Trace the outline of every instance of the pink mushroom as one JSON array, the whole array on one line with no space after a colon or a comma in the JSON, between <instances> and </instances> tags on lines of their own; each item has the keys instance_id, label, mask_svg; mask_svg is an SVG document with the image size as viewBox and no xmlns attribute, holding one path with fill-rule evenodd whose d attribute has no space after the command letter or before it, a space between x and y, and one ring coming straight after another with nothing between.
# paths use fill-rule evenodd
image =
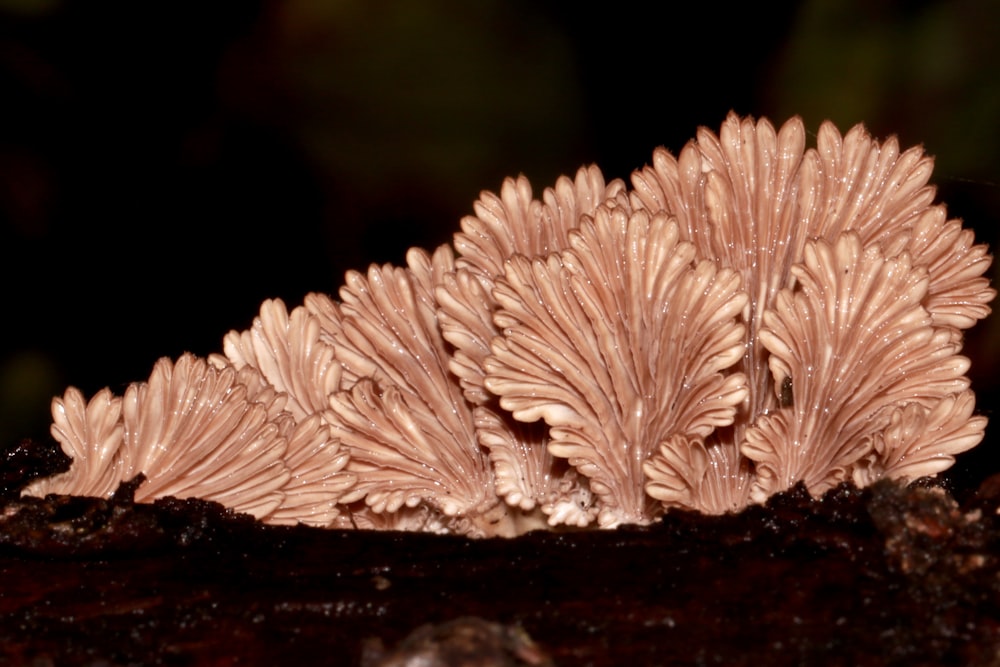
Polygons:
<instances>
[{"instance_id":1,"label":"pink mushroom","mask_svg":"<svg viewBox=\"0 0 1000 667\"><path fill-rule=\"evenodd\" d=\"M894 137L879 143L859 125L842 136L829 122L820 126L815 147L807 147L803 122L795 117L781 126L730 114L718 135L704 128L676 157L662 148L626 183L606 180L593 165L559 180L536 200L526 178L505 180L499 195L484 192L449 247L409 251L406 267L372 266L366 274L349 272L338 299L314 293L289 313L281 301L266 301L250 329L225 336L223 354L158 361L148 382L133 384L121 398L104 389L88 401L73 387L53 402L53 435L74 461L68 472L31 484L24 493L112 494L121 482L143 473L137 501L169 495L210 498L273 523L506 535L543 527L646 523L674 507L717 513L739 510L801 482L816 495L845 480L864 486L884 477L907 480L939 473L982 439L987 419L977 415L962 351L963 331L987 315L995 293L984 276L992 257L934 198L931 159L919 147L901 151Z\"/></svg>"}]
</instances>

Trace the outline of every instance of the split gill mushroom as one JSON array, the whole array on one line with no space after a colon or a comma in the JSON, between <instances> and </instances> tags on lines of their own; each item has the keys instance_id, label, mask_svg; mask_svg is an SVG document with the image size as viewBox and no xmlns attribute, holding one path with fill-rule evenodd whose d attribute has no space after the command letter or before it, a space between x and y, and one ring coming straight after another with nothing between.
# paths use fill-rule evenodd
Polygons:
<instances>
[{"instance_id":1,"label":"split gill mushroom","mask_svg":"<svg viewBox=\"0 0 1000 667\"><path fill-rule=\"evenodd\" d=\"M270 523L445 532L474 536L515 535L532 529L649 523L674 507L715 514L740 510L802 482L815 496L846 480L864 486L883 478L911 480L940 473L982 440L987 419L976 414L962 332L986 316L995 293L984 276L992 257L934 197L931 158L919 147L901 150L895 137L879 142L859 125L842 134L827 121L807 148L804 123L795 117L776 129L770 122L729 114L718 133L703 128L676 156L661 147L625 184L588 165L535 196L523 175L481 195L450 244L430 252L412 248L405 267L386 265L348 273L337 298L315 292L290 312L280 300L266 300L250 329L225 335L222 354L158 361L149 380L131 385L120 398L106 389L87 400L73 387L54 400L52 434L73 461L67 472L32 483L24 492L109 496L123 482L143 474L136 501L171 495L211 499Z\"/></svg>"}]
</instances>

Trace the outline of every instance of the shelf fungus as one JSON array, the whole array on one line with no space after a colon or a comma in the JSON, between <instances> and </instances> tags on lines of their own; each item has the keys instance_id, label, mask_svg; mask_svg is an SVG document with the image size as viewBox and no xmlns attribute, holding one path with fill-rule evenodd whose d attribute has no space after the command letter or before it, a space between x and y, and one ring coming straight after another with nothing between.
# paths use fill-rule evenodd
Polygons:
<instances>
[{"instance_id":1,"label":"shelf fungus","mask_svg":"<svg viewBox=\"0 0 1000 667\"><path fill-rule=\"evenodd\" d=\"M895 137L879 143L859 125L843 135L824 122L810 148L800 118L780 126L730 114L718 134L703 128L676 156L661 148L626 184L588 166L535 196L526 178L506 179L498 194L483 193L448 246L408 252L406 266L371 266L366 273L349 272L336 298L315 292L291 312L278 300L266 301L250 330L226 334L221 354L159 361L147 381L131 385L121 398L104 389L88 401L73 387L54 401L52 434L74 461L67 472L31 484L24 493L112 494L121 482L145 475L135 494L138 502L169 495L212 499L267 522L507 536L538 528L646 524L673 507L716 513L737 511L801 482L816 495L845 480L864 486L884 477L910 480L939 473L983 438L986 419L976 414L962 349L963 331L987 315L994 292L984 275L992 259L959 220L950 220L929 182L933 161L919 147L901 151Z\"/></svg>"}]
</instances>

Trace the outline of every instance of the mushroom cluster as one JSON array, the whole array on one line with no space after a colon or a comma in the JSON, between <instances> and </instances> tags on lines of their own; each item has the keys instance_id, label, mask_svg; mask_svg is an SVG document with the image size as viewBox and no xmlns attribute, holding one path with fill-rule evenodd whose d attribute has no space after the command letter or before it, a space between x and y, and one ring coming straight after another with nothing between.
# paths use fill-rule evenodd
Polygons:
<instances>
[{"instance_id":1,"label":"mushroom cluster","mask_svg":"<svg viewBox=\"0 0 1000 667\"><path fill-rule=\"evenodd\" d=\"M147 381L131 385L121 398L104 389L88 401L73 387L54 400L52 434L74 461L67 472L31 484L28 494L111 495L120 483L143 473L137 501L166 496L209 498L270 523L451 532L475 536L514 535L534 528L648 523L672 507L717 514L741 509L801 482L816 495L845 480L864 486L885 477L909 480L938 473L982 439L987 419L976 415L961 332L989 313L988 251L934 200L931 159L919 147L901 151L895 138L877 142L859 125L842 136L830 122L820 126L813 148L798 117L780 126L730 114L718 134L702 128L676 157L661 147L627 185L587 166L534 197L527 178L506 179L498 194L484 192L449 246L408 252L405 267L386 265L348 273L338 299L315 292L290 312L280 300L266 301L250 329L225 335L222 355L159 360Z\"/></svg>"}]
</instances>

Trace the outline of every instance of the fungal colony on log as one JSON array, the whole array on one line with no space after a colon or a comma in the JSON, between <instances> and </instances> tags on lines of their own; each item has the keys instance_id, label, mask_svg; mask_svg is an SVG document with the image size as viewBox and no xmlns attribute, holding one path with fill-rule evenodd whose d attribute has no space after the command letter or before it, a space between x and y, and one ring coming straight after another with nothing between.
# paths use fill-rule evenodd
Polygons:
<instances>
[{"instance_id":1,"label":"fungal colony on log","mask_svg":"<svg viewBox=\"0 0 1000 667\"><path fill-rule=\"evenodd\" d=\"M800 118L780 126L730 114L718 134L703 128L676 156L661 148L626 182L606 179L594 165L559 180L536 199L526 178L506 179L498 194L484 192L448 246L409 250L406 267L386 265L349 273L336 298L314 292L290 312L280 300L265 301L250 329L225 335L222 354L159 360L148 380L130 385L121 397L105 389L88 400L73 387L54 400L52 434L73 460L68 471L33 483L25 492L107 496L141 473L137 502L167 496L208 498L269 523L511 536L536 528L647 524L673 507L718 514L738 510L801 482L816 496L845 480L864 486L882 478L913 479L938 473L982 439L987 419L977 415L962 351L963 331L989 313L988 251L935 200L931 159L918 146L901 152L895 137L879 143L858 125L843 135L824 122L810 148Z\"/></svg>"}]
</instances>

